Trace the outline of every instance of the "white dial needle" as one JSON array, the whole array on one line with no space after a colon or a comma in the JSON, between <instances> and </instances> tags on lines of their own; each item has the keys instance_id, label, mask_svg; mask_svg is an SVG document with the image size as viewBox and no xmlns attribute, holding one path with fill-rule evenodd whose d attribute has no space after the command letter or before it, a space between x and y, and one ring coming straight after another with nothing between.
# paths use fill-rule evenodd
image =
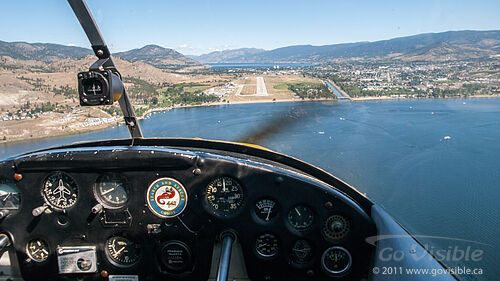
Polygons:
<instances>
[{"instance_id":1,"label":"white dial needle","mask_svg":"<svg viewBox=\"0 0 500 281\"><path fill-rule=\"evenodd\" d=\"M105 195L115 190L115 187L112 188L107 190L101 193L101 195Z\"/></svg>"},{"instance_id":2,"label":"white dial needle","mask_svg":"<svg viewBox=\"0 0 500 281\"><path fill-rule=\"evenodd\" d=\"M272 209L270 206L268 209L267 217L266 215L266 221L270 220L269 219L270 214Z\"/></svg>"},{"instance_id":3,"label":"white dial needle","mask_svg":"<svg viewBox=\"0 0 500 281\"><path fill-rule=\"evenodd\" d=\"M119 250L115 252L115 258L117 258L120 253L127 247L125 246L123 247Z\"/></svg>"}]
</instances>

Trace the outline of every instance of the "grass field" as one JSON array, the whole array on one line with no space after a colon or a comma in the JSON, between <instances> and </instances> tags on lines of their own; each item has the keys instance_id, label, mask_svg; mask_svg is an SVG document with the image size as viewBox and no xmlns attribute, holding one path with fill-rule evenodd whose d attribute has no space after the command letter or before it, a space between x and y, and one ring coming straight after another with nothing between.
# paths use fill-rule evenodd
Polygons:
<instances>
[{"instance_id":1,"label":"grass field","mask_svg":"<svg viewBox=\"0 0 500 281\"><path fill-rule=\"evenodd\" d=\"M238 81L238 84L243 85L244 85L244 87L241 93L241 95L254 95L256 92L256 77L250 76L248 77L244 77L247 79L242 79Z\"/></svg>"},{"instance_id":2,"label":"grass field","mask_svg":"<svg viewBox=\"0 0 500 281\"><path fill-rule=\"evenodd\" d=\"M308 82L313 83L320 83L319 80L311 78L299 76L287 75L270 75L265 79L267 88L269 94L280 95L294 95L292 91L289 90L289 84Z\"/></svg>"},{"instance_id":3,"label":"grass field","mask_svg":"<svg viewBox=\"0 0 500 281\"><path fill-rule=\"evenodd\" d=\"M201 86L185 87L184 90L186 92L193 93L197 91L203 91L211 87L212 86L209 85L205 86Z\"/></svg>"}]
</instances>

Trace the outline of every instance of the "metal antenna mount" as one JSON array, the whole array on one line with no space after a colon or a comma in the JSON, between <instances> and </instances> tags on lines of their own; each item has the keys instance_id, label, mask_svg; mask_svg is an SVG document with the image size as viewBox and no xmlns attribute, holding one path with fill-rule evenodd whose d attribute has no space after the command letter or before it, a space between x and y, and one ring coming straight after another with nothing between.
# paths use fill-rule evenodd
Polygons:
<instances>
[{"instance_id":1,"label":"metal antenna mount","mask_svg":"<svg viewBox=\"0 0 500 281\"><path fill-rule=\"evenodd\" d=\"M109 70L121 77L113 61L109 50L87 5L85 0L68 0L68 1L86 34L92 46L93 51L99 60L90 68L96 67L100 67L106 70ZM118 100L122 113L123 113L125 122L129 130L132 139L138 138L142 138L143 136L132 105L128 96L124 87L122 97Z\"/></svg>"}]
</instances>

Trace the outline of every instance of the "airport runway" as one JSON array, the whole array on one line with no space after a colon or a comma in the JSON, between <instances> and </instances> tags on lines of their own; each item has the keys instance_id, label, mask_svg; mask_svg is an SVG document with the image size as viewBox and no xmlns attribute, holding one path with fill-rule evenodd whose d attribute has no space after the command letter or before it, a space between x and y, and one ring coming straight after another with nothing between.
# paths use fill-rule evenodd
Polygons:
<instances>
[{"instance_id":1,"label":"airport runway","mask_svg":"<svg viewBox=\"0 0 500 281\"><path fill-rule=\"evenodd\" d=\"M266 88L265 84L264 79L263 77L257 77L256 80L257 80L256 93L255 95L258 96L267 96L269 95Z\"/></svg>"}]
</instances>

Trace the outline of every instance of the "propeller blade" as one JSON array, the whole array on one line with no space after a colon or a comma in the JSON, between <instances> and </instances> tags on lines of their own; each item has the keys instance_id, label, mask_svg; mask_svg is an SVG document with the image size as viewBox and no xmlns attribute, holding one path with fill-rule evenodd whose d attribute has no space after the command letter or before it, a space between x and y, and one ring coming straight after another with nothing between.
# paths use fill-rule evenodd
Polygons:
<instances>
[{"instance_id":1,"label":"propeller blade","mask_svg":"<svg viewBox=\"0 0 500 281\"><path fill-rule=\"evenodd\" d=\"M256 130L252 131L240 138L237 142L247 143L254 144L259 144L261 143L272 135L279 133L283 130L300 121L303 121L310 117L310 113L300 108L291 108L289 111L285 111L277 114L273 117L264 125L260 127Z\"/></svg>"}]
</instances>

